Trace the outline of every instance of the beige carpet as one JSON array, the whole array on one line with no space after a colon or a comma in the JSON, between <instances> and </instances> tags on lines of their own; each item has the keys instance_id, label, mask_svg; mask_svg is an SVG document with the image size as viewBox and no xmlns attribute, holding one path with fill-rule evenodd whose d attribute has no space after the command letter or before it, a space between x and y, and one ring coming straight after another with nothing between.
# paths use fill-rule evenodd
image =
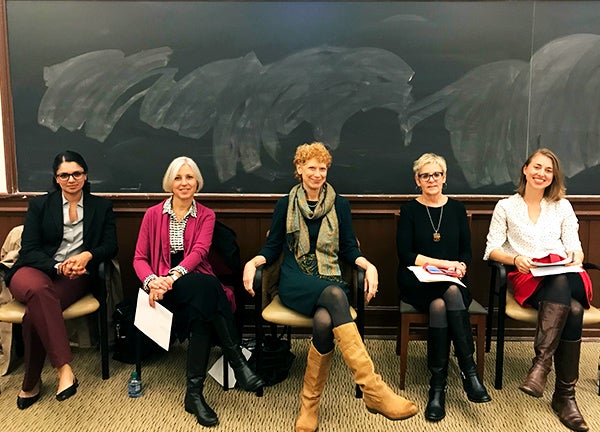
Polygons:
<instances>
[{"instance_id":1,"label":"beige carpet","mask_svg":"<svg viewBox=\"0 0 600 432\"><path fill-rule=\"evenodd\" d=\"M133 366L111 361L111 379L101 381L99 356L95 350L77 350L73 365L81 384L76 396L60 404L54 398L56 379L53 370L47 365L43 376L44 386L42 399L26 411L17 410L15 400L22 377L22 366L5 377L0 377L0 409L2 421L0 427L1 432L66 431L133 431L137 432L168 431L191 431L204 429L182 407L185 373L185 347L176 344L170 353L145 363L143 380L144 394L138 400L127 397L127 381ZM494 351L487 355L485 383L493 399L489 404L474 404L467 401L460 384L456 364L451 365L447 404L447 417L435 425L424 420L422 411L426 402L428 374L426 367L424 342L411 342L406 391L400 393L419 404L421 411L417 416L399 423L368 413L362 401L353 397L354 387L350 373L337 351L321 406L320 432L347 431L540 431L566 431L550 409L551 391L547 390L542 399L532 398L517 390L520 379L527 369L532 351L531 342L511 342L507 344L504 390L498 391L493 388ZM308 340L293 340L293 350L297 356L289 378L275 387L266 388L263 398L235 389L224 393L216 382L210 378L205 391L206 398L219 415L220 425L211 429L215 431L292 431L299 404L298 396L305 364ZM577 399L591 430L600 430L600 398L597 394L596 379L600 343L585 342L582 349L581 378L577 390ZM366 343L377 369L391 386L397 390L399 360L394 351L394 341L370 340ZM554 374L550 375L549 390L553 388Z\"/></svg>"}]
</instances>

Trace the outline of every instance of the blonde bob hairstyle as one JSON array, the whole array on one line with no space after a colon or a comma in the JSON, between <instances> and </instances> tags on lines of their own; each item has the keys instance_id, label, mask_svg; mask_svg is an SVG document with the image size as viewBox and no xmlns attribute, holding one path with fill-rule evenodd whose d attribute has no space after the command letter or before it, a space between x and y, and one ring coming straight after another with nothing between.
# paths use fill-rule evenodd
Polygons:
<instances>
[{"instance_id":1,"label":"blonde bob hairstyle","mask_svg":"<svg viewBox=\"0 0 600 432\"><path fill-rule=\"evenodd\" d=\"M332 162L332 156L326 147L320 142L313 142L309 144L305 143L297 147L293 162L295 168L296 167L303 165L308 161L314 158L320 163L324 163L329 168ZM301 176L295 169L294 174L296 179L302 182Z\"/></svg>"},{"instance_id":2,"label":"blonde bob hairstyle","mask_svg":"<svg viewBox=\"0 0 600 432\"><path fill-rule=\"evenodd\" d=\"M516 191L519 195L524 196L527 182L526 177L523 171L531 162L534 157L539 154L547 157L552 161L553 173L553 179L550 185L545 188L544 193L544 197L551 202L555 202L565 197L566 191L563 175L559 159L554 152L546 148L540 148L530 155L522 167L518 186Z\"/></svg>"},{"instance_id":3,"label":"blonde bob hairstyle","mask_svg":"<svg viewBox=\"0 0 600 432\"><path fill-rule=\"evenodd\" d=\"M446 174L447 170L447 165L445 159L441 156L434 153L425 153L418 158L413 164L413 171L415 176L417 176L421 169L426 165L430 163L438 164L441 168L443 173Z\"/></svg>"},{"instance_id":4,"label":"blonde bob hairstyle","mask_svg":"<svg viewBox=\"0 0 600 432\"><path fill-rule=\"evenodd\" d=\"M162 184L164 192L173 193L172 185L175 178L178 172L183 165L188 165L191 169L197 182L197 187L196 192L198 192L203 188L204 184L203 178L199 168L195 162L190 158L185 156L181 156L174 159L169 165L164 175Z\"/></svg>"}]
</instances>

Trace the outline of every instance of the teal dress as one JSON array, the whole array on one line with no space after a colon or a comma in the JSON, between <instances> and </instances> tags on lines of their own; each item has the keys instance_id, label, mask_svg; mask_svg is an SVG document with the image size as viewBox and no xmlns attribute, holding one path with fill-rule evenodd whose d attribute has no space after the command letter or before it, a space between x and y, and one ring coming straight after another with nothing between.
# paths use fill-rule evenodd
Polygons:
<instances>
[{"instance_id":1,"label":"teal dress","mask_svg":"<svg viewBox=\"0 0 600 432\"><path fill-rule=\"evenodd\" d=\"M281 267L279 289L280 299L284 305L304 315L313 316L316 303L323 290L330 285L340 286L348 295L349 291L347 284L329 280L315 275L310 275L302 271L298 265L294 255L288 246L286 232L286 221L289 196L283 196L276 204L268 237L264 247L258 252L265 257L268 265L277 260L283 252L284 257ZM353 264L358 257L362 256L353 229L349 202L346 198L336 195L334 204L338 219L339 233L339 246L338 259ZM308 228L310 240L310 253L314 253L322 218L314 220L305 219Z\"/></svg>"}]
</instances>

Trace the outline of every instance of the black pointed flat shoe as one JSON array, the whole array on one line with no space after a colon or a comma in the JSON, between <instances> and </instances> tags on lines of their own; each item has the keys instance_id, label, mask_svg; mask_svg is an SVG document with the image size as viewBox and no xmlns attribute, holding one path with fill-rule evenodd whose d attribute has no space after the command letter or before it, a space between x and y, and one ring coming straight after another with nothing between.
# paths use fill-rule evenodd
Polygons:
<instances>
[{"instance_id":1,"label":"black pointed flat shoe","mask_svg":"<svg viewBox=\"0 0 600 432\"><path fill-rule=\"evenodd\" d=\"M41 390L39 391L37 395L30 397L22 397L18 396L17 399L17 407L21 410L23 410L29 407L39 400L41 394Z\"/></svg>"},{"instance_id":2,"label":"black pointed flat shoe","mask_svg":"<svg viewBox=\"0 0 600 432\"><path fill-rule=\"evenodd\" d=\"M75 378L73 384L56 395L56 399L59 401L63 401L71 397L76 394L78 386L78 382L77 378Z\"/></svg>"}]
</instances>

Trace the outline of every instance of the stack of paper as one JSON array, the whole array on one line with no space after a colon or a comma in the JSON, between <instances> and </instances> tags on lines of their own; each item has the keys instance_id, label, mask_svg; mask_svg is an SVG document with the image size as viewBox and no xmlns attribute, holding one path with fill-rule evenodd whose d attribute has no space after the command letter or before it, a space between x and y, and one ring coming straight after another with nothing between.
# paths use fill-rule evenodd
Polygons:
<instances>
[{"instance_id":1,"label":"stack of paper","mask_svg":"<svg viewBox=\"0 0 600 432\"><path fill-rule=\"evenodd\" d=\"M460 279L446 275L442 274L432 274L428 272L420 266L408 266L408 269L413 272L420 282L448 282L455 283L464 287L465 287L464 283Z\"/></svg>"}]
</instances>

